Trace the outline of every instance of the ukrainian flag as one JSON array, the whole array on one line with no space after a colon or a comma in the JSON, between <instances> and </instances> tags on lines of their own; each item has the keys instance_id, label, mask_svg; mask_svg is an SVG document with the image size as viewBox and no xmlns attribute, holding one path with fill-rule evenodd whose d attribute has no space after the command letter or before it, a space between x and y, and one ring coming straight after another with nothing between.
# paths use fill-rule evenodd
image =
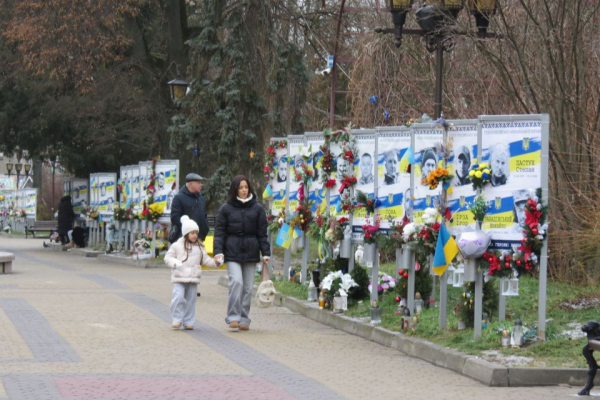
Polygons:
<instances>
[{"instance_id":1,"label":"ukrainian flag","mask_svg":"<svg viewBox=\"0 0 600 400\"><path fill-rule=\"evenodd\" d=\"M448 264L455 258L458 253L458 247L454 239L442 223L439 233L434 258L433 270L438 276L442 276L448 267Z\"/></svg>"},{"instance_id":2,"label":"ukrainian flag","mask_svg":"<svg viewBox=\"0 0 600 400\"><path fill-rule=\"evenodd\" d=\"M413 153L412 148L410 145L402 157L400 163L400 171L405 174L408 170L409 165L416 163L416 160Z\"/></svg>"}]
</instances>

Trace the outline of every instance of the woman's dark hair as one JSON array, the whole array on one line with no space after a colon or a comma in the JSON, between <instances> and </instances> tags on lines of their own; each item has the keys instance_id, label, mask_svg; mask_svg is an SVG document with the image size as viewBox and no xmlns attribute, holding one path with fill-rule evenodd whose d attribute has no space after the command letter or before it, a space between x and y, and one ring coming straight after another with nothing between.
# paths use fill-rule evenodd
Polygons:
<instances>
[{"instance_id":1,"label":"woman's dark hair","mask_svg":"<svg viewBox=\"0 0 600 400\"><path fill-rule=\"evenodd\" d=\"M255 196L254 191L250 182L244 175L240 175L236 176L232 179L228 195L228 199L229 201L233 201L237 198L238 190L242 181L246 181L247 185L248 183L249 194Z\"/></svg>"}]
</instances>

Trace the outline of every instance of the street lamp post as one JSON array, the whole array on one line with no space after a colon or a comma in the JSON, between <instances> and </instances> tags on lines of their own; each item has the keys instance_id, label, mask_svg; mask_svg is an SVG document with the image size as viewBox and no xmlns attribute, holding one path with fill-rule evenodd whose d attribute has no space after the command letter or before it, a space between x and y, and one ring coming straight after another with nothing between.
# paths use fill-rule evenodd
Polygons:
<instances>
[{"instance_id":1,"label":"street lamp post","mask_svg":"<svg viewBox=\"0 0 600 400\"><path fill-rule=\"evenodd\" d=\"M52 216L54 216L55 198L55 174L56 164L57 162L55 157L51 161L52 184L52 205L51 210Z\"/></svg>"},{"instance_id":2,"label":"street lamp post","mask_svg":"<svg viewBox=\"0 0 600 400\"><path fill-rule=\"evenodd\" d=\"M469 33L453 31L448 31L447 25L456 19L460 11L464 6L464 0L429 0L428 3L432 3L419 8L416 13L417 21L421 29L417 30L403 28L406 21L406 16L412 5L413 0L388 0L388 5L395 28L377 28L374 32L394 35L396 47L400 47L403 34L425 36L428 51L436 53L436 78L434 98L434 119L440 118L442 113L443 75L443 51L452 48L453 44L449 39L450 35L464 35ZM468 0L468 6L476 21L477 33L480 38L486 38L497 37L497 35L488 33L489 17L495 12L497 0Z\"/></svg>"}]
</instances>

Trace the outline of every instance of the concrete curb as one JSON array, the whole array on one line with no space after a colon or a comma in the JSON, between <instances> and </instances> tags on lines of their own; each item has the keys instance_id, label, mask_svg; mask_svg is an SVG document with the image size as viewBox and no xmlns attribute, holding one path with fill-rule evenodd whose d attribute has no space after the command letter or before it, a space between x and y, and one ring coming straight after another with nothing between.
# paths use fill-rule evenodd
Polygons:
<instances>
[{"instance_id":1,"label":"concrete curb","mask_svg":"<svg viewBox=\"0 0 600 400\"><path fill-rule=\"evenodd\" d=\"M73 248L75 249L71 249L68 253L81 256L88 258L95 258L104 253L103 251L99 251L82 248Z\"/></svg>"},{"instance_id":2,"label":"concrete curb","mask_svg":"<svg viewBox=\"0 0 600 400\"><path fill-rule=\"evenodd\" d=\"M102 253L96 257L104 261L111 262L131 266L145 268L168 268L164 263L160 263L144 260L146 259L138 260L134 259L131 257L126 257L115 255Z\"/></svg>"},{"instance_id":3,"label":"concrete curb","mask_svg":"<svg viewBox=\"0 0 600 400\"><path fill-rule=\"evenodd\" d=\"M411 337L363 322L354 318L324 310L319 310L317 304L313 302L308 302L277 294L274 302L276 306L285 307L294 312L323 324L400 351L411 357L418 358L476 380L486 385L495 387L552 386L563 384L574 386L583 386L587 379L587 370L575 368L533 368L507 367L489 362L479 357L465 354L453 349L438 345L419 338ZM219 277L218 284L227 287L228 277L224 275ZM596 384L600 383L600 377L596 377Z\"/></svg>"}]
</instances>

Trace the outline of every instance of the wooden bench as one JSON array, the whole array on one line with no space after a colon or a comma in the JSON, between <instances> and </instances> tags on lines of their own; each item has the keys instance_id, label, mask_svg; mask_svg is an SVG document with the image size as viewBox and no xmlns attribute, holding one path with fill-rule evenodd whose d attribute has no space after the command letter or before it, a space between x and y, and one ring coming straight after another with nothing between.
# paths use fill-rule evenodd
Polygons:
<instances>
[{"instance_id":1,"label":"wooden bench","mask_svg":"<svg viewBox=\"0 0 600 400\"><path fill-rule=\"evenodd\" d=\"M25 227L26 239L29 234L33 234L33 238L36 238L36 232L47 232L49 236L42 236L45 237L50 237L53 233L57 231L58 224L57 221L35 221L34 225L30 227Z\"/></svg>"},{"instance_id":2,"label":"wooden bench","mask_svg":"<svg viewBox=\"0 0 600 400\"><path fill-rule=\"evenodd\" d=\"M12 262L15 258L14 254L6 252L0 252L0 260L1 270L3 274L13 273L12 272Z\"/></svg>"}]
</instances>

